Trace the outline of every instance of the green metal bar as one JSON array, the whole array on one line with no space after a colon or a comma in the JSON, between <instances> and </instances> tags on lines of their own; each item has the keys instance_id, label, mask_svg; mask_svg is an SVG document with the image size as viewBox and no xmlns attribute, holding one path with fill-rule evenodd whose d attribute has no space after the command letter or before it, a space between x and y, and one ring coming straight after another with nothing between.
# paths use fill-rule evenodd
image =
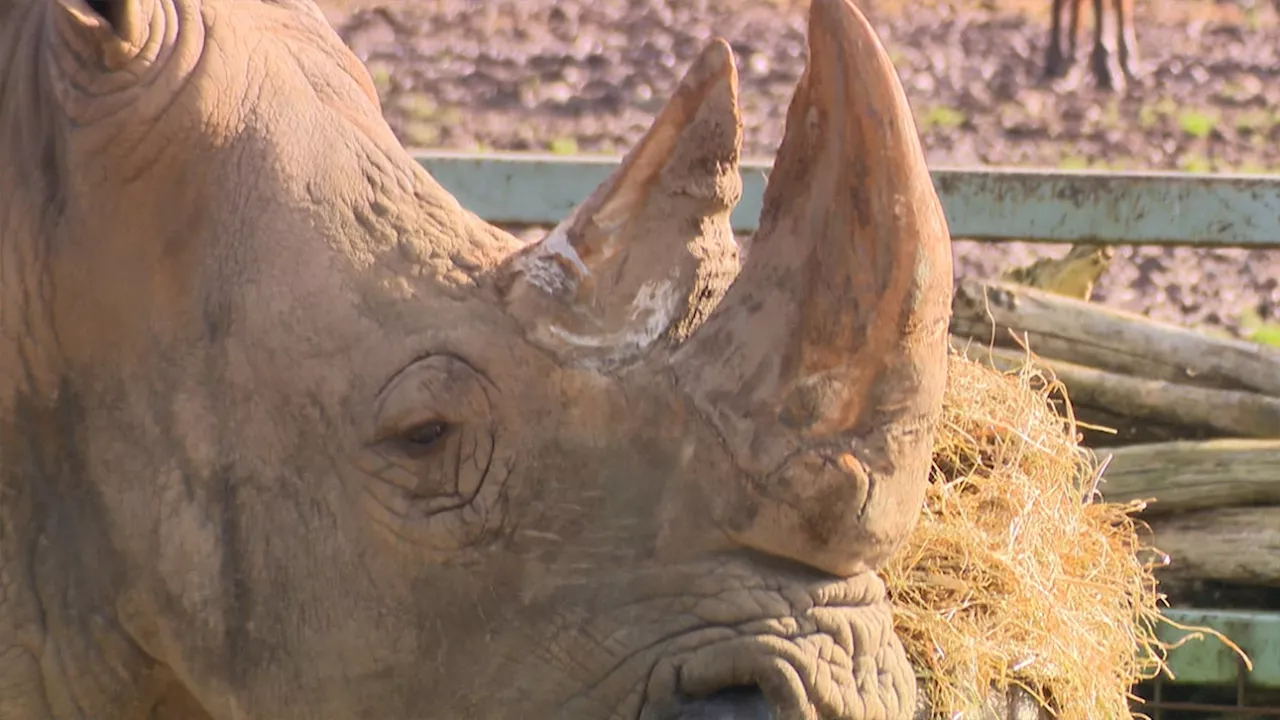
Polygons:
<instances>
[{"instance_id":1,"label":"green metal bar","mask_svg":"<svg viewBox=\"0 0 1280 720\"><path fill-rule=\"evenodd\" d=\"M1220 632L1246 652L1253 664L1253 670L1243 677L1249 687L1280 689L1280 612L1240 611L1178 608L1164 610L1162 614L1181 625L1208 627ZM1190 640L1168 654L1168 663L1177 683L1193 684L1236 685L1238 672L1247 672L1239 666L1238 655L1216 638L1205 635L1203 640ZM1164 642L1174 642L1185 635L1184 631L1163 624L1158 627L1158 635Z\"/></svg>"},{"instance_id":2,"label":"green metal bar","mask_svg":"<svg viewBox=\"0 0 1280 720\"><path fill-rule=\"evenodd\" d=\"M935 169L932 174L954 237L990 240L1016 239L1037 242L1073 242L1087 240L1112 244L1172 244L1250 247L1280 247L1280 175L1256 176L1205 174L1112 173L989 169L971 170ZM486 154L433 151L417 153L416 159L467 208L490 221L507 224L553 224L563 218L618 166L620 157L564 156L502 153ZM743 196L731 218L738 232L752 232L757 225L769 162L743 162Z\"/></svg>"}]
</instances>

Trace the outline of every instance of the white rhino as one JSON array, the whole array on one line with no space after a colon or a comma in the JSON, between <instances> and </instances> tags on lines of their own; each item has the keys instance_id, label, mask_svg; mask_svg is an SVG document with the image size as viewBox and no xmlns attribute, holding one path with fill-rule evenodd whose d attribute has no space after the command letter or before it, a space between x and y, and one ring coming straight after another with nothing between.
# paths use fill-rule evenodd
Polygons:
<instances>
[{"instance_id":1,"label":"white rhino","mask_svg":"<svg viewBox=\"0 0 1280 720\"><path fill-rule=\"evenodd\" d=\"M645 137L612 178L541 242L525 246L465 210L404 151L383 119L370 77L308 0L0 0L0 719L302 720L456 718L906 718L916 709L916 685L875 570L909 533L921 508L944 385L952 268L948 232L901 85L868 20L847 0L812 1L808 67L792 101L760 225L741 269L727 216L740 195L737 80L728 44L711 41Z\"/></svg>"}]
</instances>

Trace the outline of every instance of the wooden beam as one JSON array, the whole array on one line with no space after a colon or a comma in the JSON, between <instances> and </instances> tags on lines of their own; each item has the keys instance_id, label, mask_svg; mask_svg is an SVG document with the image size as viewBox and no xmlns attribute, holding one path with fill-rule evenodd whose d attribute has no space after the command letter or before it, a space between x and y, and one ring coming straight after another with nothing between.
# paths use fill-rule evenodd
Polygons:
<instances>
[{"instance_id":1,"label":"wooden beam","mask_svg":"<svg viewBox=\"0 0 1280 720\"><path fill-rule=\"evenodd\" d=\"M1252 507L1219 508L1149 519L1149 524L1154 534L1153 545L1170 557L1170 566L1156 571L1159 579L1195 579L1275 587L1280 586L1280 505Z\"/></svg>"},{"instance_id":2,"label":"wooden beam","mask_svg":"<svg viewBox=\"0 0 1280 720\"><path fill-rule=\"evenodd\" d=\"M1155 321L1140 315L1001 281L962 279L957 283L953 306L952 332L981 344L1016 347L1015 338L1022 338L1035 355L1125 375L1206 388L1249 390L1280 398L1280 349L1242 340L1219 338L1188 328Z\"/></svg>"},{"instance_id":3,"label":"wooden beam","mask_svg":"<svg viewBox=\"0 0 1280 720\"><path fill-rule=\"evenodd\" d=\"M1220 390L1184 385L1108 372L1060 360L1037 357L1034 364L1049 371L1066 386L1068 399L1075 405L1102 409L1113 415L1133 420L1152 421L1167 425L1210 430L1223 435L1272 438L1280 436L1280 399L1246 391ZM1017 369L1025 363L1026 353L1006 348L993 348L952 336L952 346L970 358L1004 371Z\"/></svg>"},{"instance_id":4,"label":"wooden beam","mask_svg":"<svg viewBox=\"0 0 1280 720\"><path fill-rule=\"evenodd\" d=\"M1155 498L1156 502L1148 506L1144 514L1149 517L1222 507L1280 504L1280 440L1215 439L1204 441L1183 441L1125 446L1095 451L1101 461L1110 458L1099 488L1107 501L1124 502L1137 499Z\"/></svg>"}]
</instances>

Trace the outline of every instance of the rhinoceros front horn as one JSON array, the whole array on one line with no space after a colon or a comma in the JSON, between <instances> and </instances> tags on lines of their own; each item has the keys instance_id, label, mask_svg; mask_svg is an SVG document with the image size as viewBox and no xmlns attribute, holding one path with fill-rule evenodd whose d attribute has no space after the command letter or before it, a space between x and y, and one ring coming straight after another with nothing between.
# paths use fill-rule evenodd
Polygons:
<instances>
[{"instance_id":1,"label":"rhinoceros front horn","mask_svg":"<svg viewBox=\"0 0 1280 720\"><path fill-rule=\"evenodd\" d=\"M739 543L845 576L879 566L915 525L927 483L934 424L940 413L946 373L946 337L952 288L952 268L948 228L925 161L908 103L890 60L865 17L847 0L813 0L809 16L809 59L788 111L785 135L767 184L759 230L752 242L745 267L714 312L672 358L679 382L726 442L744 479L734 493L708 488L718 521Z\"/></svg>"},{"instance_id":2,"label":"rhinoceros front horn","mask_svg":"<svg viewBox=\"0 0 1280 720\"><path fill-rule=\"evenodd\" d=\"M631 364L658 346L679 343L710 313L738 272L738 252L728 218L742 191L738 166L742 124L737 103L737 76L730 47L718 38L703 51L644 137L609 178L563 222L542 239L510 257L496 273L496 284L510 314L519 319L530 339L558 356L561 361L605 371Z\"/></svg>"}]
</instances>

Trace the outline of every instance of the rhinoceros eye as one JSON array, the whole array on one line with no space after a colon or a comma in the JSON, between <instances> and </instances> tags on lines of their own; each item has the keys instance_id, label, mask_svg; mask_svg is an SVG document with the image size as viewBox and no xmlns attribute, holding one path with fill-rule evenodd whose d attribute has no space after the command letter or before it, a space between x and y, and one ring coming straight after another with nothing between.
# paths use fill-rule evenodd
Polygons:
<instances>
[{"instance_id":1,"label":"rhinoceros eye","mask_svg":"<svg viewBox=\"0 0 1280 720\"><path fill-rule=\"evenodd\" d=\"M400 439L414 451L418 453L427 451L449 433L450 427L447 423L434 421L419 424L410 428L400 435Z\"/></svg>"}]
</instances>

